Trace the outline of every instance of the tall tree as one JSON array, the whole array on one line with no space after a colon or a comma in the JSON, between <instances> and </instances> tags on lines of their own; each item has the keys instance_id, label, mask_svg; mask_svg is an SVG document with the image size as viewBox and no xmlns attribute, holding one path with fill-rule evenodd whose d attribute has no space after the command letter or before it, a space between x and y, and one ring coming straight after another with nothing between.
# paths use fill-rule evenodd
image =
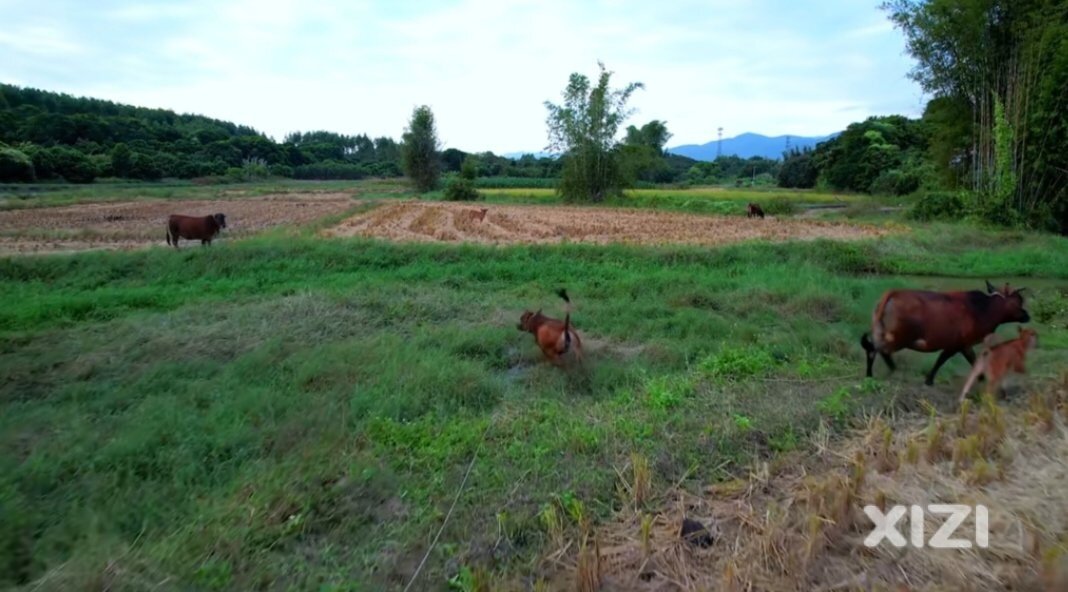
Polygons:
<instances>
[{"instance_id":1,"label":"tall tree","mask_svg":"<svg viewBox=\"0 0 1068 592\"><path fill-rule=\"evenodd\" d=\"M402 158L405 173L411 180L417 191L422 192L430 191L437 185L440 173L439 143L436 132L433 113L429 107L424 105L414 109L410 123L403 135Z\"/></svg>"},{"instance_id":2,"label":"tall tree","mask_svg":"<svg viewBox=\"0 0 1068 592\"><path fill-rule=\"evenodd\" d=\"M959 117L952 117L955 130L970 128L970 144L952 158L967 161L968 181L978 199L978 210L993 213L999 209L1010 208L1034 222L1059 222L1062 232L1068 232L1068 108L1063 98L1068 84L1068 4L1062 0L888 0L881 6L906 36L908 51L918 62L910 76L937 99L955 102L971 111L971 126L962 125ZM945 109L940 106L940 115L955 115ZM937 146L944 149L943 136ZM1012 191L1005 189L1011 180Z\"/></svg>"},{"instance_id":3,"label":"tall tree","mask_svg":"<svg viewBox=\"0 0 1068 592\"><path fill-rule=\"evenodd\" d=\"M563 170L559 190L564 199L570 201L601 201L607 196L621 193L624 177L619 160L616 137L621 125L633 112L627 108L627 102L634 91L643 87L642 83L631 83L620 89L613 89L609 86L612 74L599 62L600 73L595 87L587 76L573 72L563 94L563 103L559 105L547 101L545 105L549 113L547 120L549 140L548 151L563 154Z\"/></svg>"}]
</instances>

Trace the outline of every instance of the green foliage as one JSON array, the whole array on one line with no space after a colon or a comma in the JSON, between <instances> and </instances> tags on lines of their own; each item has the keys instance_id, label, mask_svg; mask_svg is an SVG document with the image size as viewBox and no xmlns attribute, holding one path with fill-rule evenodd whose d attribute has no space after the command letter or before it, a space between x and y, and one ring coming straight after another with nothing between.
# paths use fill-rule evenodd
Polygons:
<instances>
[{"instance_id":1,"label":"green foliage","mask_svg":"<svg viewBox=\"0 0 1068 592\"><path fill-rule=\"evenodd\" d=\"M0 182L31 182L35 180L36 176L32 159L23 152L0 143Z\"/></svg>"},{"instance_id":2,"label":"green foliage","mask_svg":"<svg viewBox=\"0 0 1068 592\"><path fill-rule=\"evenodd\" d=\"M894 169L882 172L876 179L872 181L869 192L874 195L898 196L905 195L912 193L919 189L920 183L919 177L915 174L904 173L900 170Z\"/></svg>"},{"instance_id":3,"label":"green foliage","mask_svg":"<svg viewBox=\"0 0 1068 592\"><path fill-rule=\"evenodd\" d=\"M433 115L429 107L424 105L414 109L408 128L404 131L402 151L404 171L418 192L424 193L436 188L440 175L440 170L438 150L439 146Z\"/></svg>"},{"instance_id":4,"label":"green foliage","mask_svg":"<svg viewBox=\"0 0 1068 592\"><path fill-rule=\"evenodd\" d=\"M733 346L727 345L714 354L710 355L700 362L699 367L708 377L726 380L742 380L766 374L776 365L776 361L769 352L758 346Z\"/></svg>"},{"instance_id":5,"label":"green foliage","mask_svg":"<svg viewBox=\"0 0 1068 592\"><path fill-rule=\"evenodd\" d=\"M910 219L920 221L944 220L949 221L961 220L967 213L965 201L962 197L960 192L944 191L928 191L920 194L910 208L907 214Z\"/></svg>"},{"instance_id":6,"label":"green foliage","mask_svg":"<svg viewBox=\"0 0 1068 592\"><path fill-rule=\"evenodd\" d=\"M817 146L813 156L824 180L834 189L868 192L874 188L899 194L911 192L919 186L918 180L890 176L876 184L880 176L895 170L899 170L908 163L921 160L927 149L928 132L921 122L899 116L871 117L863 122L851 124L838 136Z\"/></svg>"},{"instance_id":7,"label":"green foliage","mask_svg":"<svg viewBox=\"0 0 1068 592\"><path fill-rule=\"evenodd\" d=\"M802 150L794 147L790 152L786 153L778 175L778 186L786 188L815 188L819 175L812 149L807 147Z\"/></svg>"},{"instance_id":8,"label":"green foliage","mask_svg":"<svg viewBox=\"0 0 1068 592\"><path fill-rule=\"evenodd\" d=\"M746 432L752 429L752 420L747 416L742 414L734 413L732 415L732 420L736 428L737 429L742 432Z\"/></svg>"},{"instance_id":9,"label":"green foliage","mask_svg":"<svg viewBox=\"0 0 1068 592\"><path fill-rule=\"evenodd\" d=\"M667 410L679 406L685 399L693 395L693 383L688 377L676 375L655 376L647 380L645 390L650 407L660 410Z\"/></svg>"},{"instance_id":10,"label":"green foliage","mask_svg":"<svg viewBox=\"0 0 1068 592\"><path fill-rule=\"evenodd\" d=\"M557 183L557 179L549 178L504 177L479 177L475 182L475 186L479 188L490 189L502 189L519 188L526 189L530 188L539 189L554 189Z\"/></svg>"},{"instance_id":11,"label":"green foliage","mask_svg":"<svg viewBox=\"0 0 1068 592\"><path fill-rule=\"evenodd\" d=\"M64 179L73 182L86 182L98 176L155 181L165 177L186 179L222 175L232 168L242 169L246 161L260 161L283 175L298 167L302 178L361 178L365 176L399 176L400 149L391 138L371 139L364 135L348 136L321 131L289 134L281 145L250 128L194 115L180 115L167 110L148 109L0 84L0 93L6 100L0 104L0 141L14 145L33 160L37 180ZM70 149L80 153L84 158L70 154Z\"/></svg>"},{"instance_id":12,"label":"green foliage","mask_svg":"<svg viewBox=\"0 0 1068 592\"><path fill-rule=\"evenodd\" d=\"M844 421L852 412L854 404L852 391L847 387L844 386L839 388L819 401L817 406L821 413L840 423Z\"/></svg>"},{"instance_id":13,"label":"green foliage","mask_svg":"<svg viewBox=\"0 0 1068 592\"><path fill-rule=\"evenodd\" d=\"M763 203L762 208L767 215L786 216L792 215L798 211L796 200L784 197L775 197Z\"/></svg>"},{"instance_id":14,"label":"green foliage","mask_svg":"<svg viewBox=\"0 0 1068 592\"><path fill-rule=\"evenodd\" d=\"M1013 0L888 0L881 6L906 36L908 50L918 63L911 75L934 99L929 106L924 120L933 125L932 150L936 166L951 188L963 186L972 190L977 201L973 210L979 217L998 224L1013 225L1023 222L1068 233L1068 169L1064 165L1064 154L1068 154L1068 110L1064 109L1064 91L1068 82L1068 4L1054 0L1017 1Z\"/></svg>"},{"instance_id":15,"label":"green foliage","mask_svg":"<svg viewBox=\"0 0 1068 592\"><path fill-rule=\"evenodd\" d=\"M474 201L483 198L476 188L473 180L462 176L453 176L447 181L443 196L446 201Z\"/></svg>"},{"instance_id":16,"label":"green foliage","mask_svg":"<svg viewBox=\"0 0 1068 592\"><path fill-rule=\"evenodd\" d=\"M99 172L97 166L89 156L78 150L70 147L57 145L50 148L32 147L30 155L33 160L33 165L39 179L51 178L56 179L62 179L70 183L90 183L98 176Z\"/></svg>"},{"instance_id":17,"label":"green foliage","mask_svg":"<svg viewBox=\"0 0 1068 592\"><path fill-rule=\"evenodd\" d=\"M985 195L977 192L978 204L977 211L982 218L992 223L1008 226L1016 224L1020 221L1019 211L1014 207L1014 197L1017 190L1017 181L1013 159L1014 141L1014 133L1012 127L1006 118L1004 107L1001 100L995 97L994 104L994 161L993 180L990 184L990 189Z\"/></svg>"},{"instance_id":18,"label":"green foliage","mask_svg":"<svg viewBox=\"0 0 1068 592\"><path fill-rule=\"evenodd\" d=\"M600 73L596 86L591 86L590 78L578 73L573 73L563 94L564 101L560 106L547 101L545 105L549 113L547 120L550 149L562 153L563 167L559 191L566 201L602 201L607 197L620 195L625 181L615 138L619 128L632 112L626 105L634 91L643 87L642 83L631 83L621 89L613 89L609 86L612 73L606 70L603 63L599 63Z\"/></svg>"},{"instance_id":19,"label":"green foliage","mask_svg":"<svg viewBox=\"0 0 1068 592\"><path fill-rule=\"evenodd\" d=\"M460 177L469 181L474 181L478 176L478 159L473 156L467 156L463 161L460 170Z\"/></svg>"}]
</instances>

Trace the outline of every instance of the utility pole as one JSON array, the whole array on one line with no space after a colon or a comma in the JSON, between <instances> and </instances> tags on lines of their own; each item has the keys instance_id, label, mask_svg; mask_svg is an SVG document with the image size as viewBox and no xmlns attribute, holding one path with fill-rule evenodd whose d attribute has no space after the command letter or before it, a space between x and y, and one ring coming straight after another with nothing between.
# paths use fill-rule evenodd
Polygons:
<instances>
[{"instance_id":1,"label":"utility pole","mask_svg":"<svg viewBox=\"0 0 1068 592\"><path fill-rule=\"evenodd\" d=\"M722 136L723 128L718 126L717 156L717 161L722 155Z\"/></svg>"}]
</instances>

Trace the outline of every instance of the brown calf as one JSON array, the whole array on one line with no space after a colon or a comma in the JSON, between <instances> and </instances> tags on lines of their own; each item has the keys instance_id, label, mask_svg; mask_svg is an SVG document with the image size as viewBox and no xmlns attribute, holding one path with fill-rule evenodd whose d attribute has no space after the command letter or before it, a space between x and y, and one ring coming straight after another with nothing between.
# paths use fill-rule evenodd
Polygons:
<instances>
[{"instance_id":1,"label":"brown calf","mask_svg":"<svg viewBox=\"0 0 1068 592\"><path fill-rule=\"evenodd\" d=\"M564 322L543 315L540 309L536 312L526 311L522 314L517 329L533 334L538 345L547 359L555 365L562 365L561 356L573 351L576 359L581 362L582 356L581 340L577 332L572 329L570 323L570 300L565 289L561 289L556 293L569 305Z\"/></svg>"},{"instance_id":2,"label":"brown calf","mask_svg":"<svg viewBox=\"0 0 1068 592\"><path fill-rule=\"evenodd\" d=\"M747 207L747 217L749 218L758 217L762 219L765 217L765 213L759 205L755 203L749 203Z\"/></svg>"},{"instance_id":3,"label":"brown calf","mask_svg":"<svg viewBox=\"0 0 1068 592\"><path fill-rule=\"evenodd\" d=\"M212 240L222 229L226 228L225 214L220 213L209 216L198 217L179 215L171 215L168 220L167 235L167 245L173 245L177 250L179 238L190 240L200 240L203 245L210 245Z\"/></svg>"},{"instance_id":4,"label":"brown calf","mask_svg":"<svg viewBox=\"0 0 1068 592\"><path fill-rule=\"evenodd\" d=\"M482 222L484 219L488 210L487 208L481 208L478 210L468 210L467 213L470 218Z\"/></svg>"},{"instance_id":5,"label":"brown calf","mask_svg":"<svg viewBox=\"0 0 1068 592\"><path fill-rule=\"evenodd\" d=\"M871 378L874 359L878 352L892 372L896 368L890 354L903 349L925 352L942 352L925 379L925 384L931 385L938 370L952 355L961 354L971 363L975 363L974 346L996 330L999 325L1012 322L1027 323L1031 318L1025 309L1021 289L1013 290L1008 284L997 290L987 281L987 292L978 291L938 292L911 290L890 290L883 295L873 314L870 335L866 333L861 338L861 345L866 350L867 364L867 376Z\"/></svg>"},{"instance_id":6,"label":"brown calf","mask_svg":"<svg viewBox=\"0 0 1068 592\"><path fill-rule=\"evenodd\" d=\"M1020 327L1018 337L994 346L995 335L991 334L984 340L987 350L981 353L966 381L960 396L961 404L976 381L982 375L988 379L986 391L991 394L996 393L1002 381L1008 372L1012 371L1021 374L1026 372L1025 361L1028 351L1037 347L1037 333L1033 330Z\"/></svg>"}]
</instances>

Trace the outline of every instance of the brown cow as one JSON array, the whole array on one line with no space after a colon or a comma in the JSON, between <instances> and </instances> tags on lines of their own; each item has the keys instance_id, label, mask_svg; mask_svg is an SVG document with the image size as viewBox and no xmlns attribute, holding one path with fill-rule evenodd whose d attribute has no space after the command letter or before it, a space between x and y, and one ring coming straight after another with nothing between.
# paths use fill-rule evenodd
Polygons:
<instances>
[{"instance_id":1,"label":"brown cow","mask_svg":"<svg viewBox=\"0 0 1068 592\"><path fill-rule=\"evenodd\" d=\"M747 217L749 218L758 217L762 219L764 218L765 214L761 207L755 203L749 203L747 207Z\"/></svg>"},{"instance_id":2,"label":"brown cow","mask_svg":"<svg viewBox=\"0 0 1068 592\"><path fill-rule=\"evenodd\" d=\"M999 389L1001 382L1010 371L1022 374L1026 372L1025 362L1028 351L1037 347L1038 343L1037 331L1020 327L1018 337L998 344L993 344L996 338L994 334L988 335L984 341L987 348L979 357L967 379L960 396L960 403L963 403L966 396L979 376L985 376L988 380L986 392L991 394L996 393Z\"/></svg>"},{"instance_id":3,"label":"brown cow","mask_svg":"<svg viewBox=\"0 0 1068 592\"><path fill-rule=\"evenodd\" d=\"M536 342L548 360L556 365L562 365L561 356L573 351L576 359L581 362L582 356L581 340L578 334L570 326L570 300L565 289L561 289L556 292L569 305L564 322L543 315L540 309L536 312L527 311L522 314L517 328L521 331L529 332L535 336Z\"/></svg>"},{"instance_id":4,"label":"brown cow","mask_svg":"<svg viewBox=\"0 0 1068 592\"><path fill-rule=\"evenodd\" d=\"M867 376L871 378L874 359L878 352L892 372L896 367L890 355L904 348L922 352L942 352L926 377L925 384L931 385L938 370L952 355L962 354L971 364L975 363L974 346L996 330L999 325L1012 322L1025 323L1031 319L1024 307L1022 289L1012 290L1008 284L998 290L987 281L987 292L978 291L936 292L912 290L890 290L883 295L873 314L871 333L861 336L861 345L866 350L867 364Z\"/></svg>"},{"instance_id":5,"label":"brown cow","mask_svg":"<svg viewBox=\"0 0 1068 592\"><path fill-rule=\"evenodd\" d=\"M226 228L225 214L220 213L208 216L198 217L179 215L171 215L168 220L167 237L167 245L173 245L177 250L179 238L190 240L200 240L203 245L210 245L212 240L222 229Z\"/></svg>"},{"instance_id":6,"label":"brown cow","mask_svg":"<svg viewBox=\"0 0 1068 592\"><path fill-rule=\"evenodd\" d=\"M483 221L488 211L488 208L481 208L478 210L468 210L467 213L470 218L474 220Z\"/></svg>"}]
</instances>

